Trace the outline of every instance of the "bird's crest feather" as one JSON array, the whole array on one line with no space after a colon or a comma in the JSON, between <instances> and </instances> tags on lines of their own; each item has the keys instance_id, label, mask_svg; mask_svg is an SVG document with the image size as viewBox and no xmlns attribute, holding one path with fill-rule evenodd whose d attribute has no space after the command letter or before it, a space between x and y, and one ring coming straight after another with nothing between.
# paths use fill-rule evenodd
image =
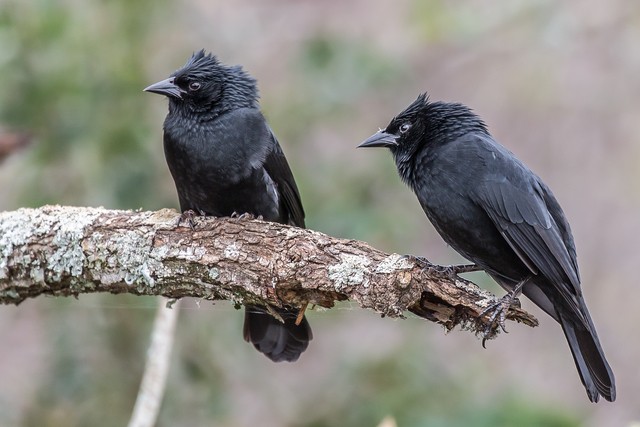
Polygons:
<instances>
[{"instance_id":1,"label":"bird's crest feather","mask_svg":"<svg viewBox=\"0 0 640 427\"><path fill-rule=\"evenodd\" d=\"M411 104L403 111L394 118L397 119L412 118L422 111L430 104L429 100L429 96L426 92L420 94L415 101Z\"/></svg>"},{"instance_id":2,"label":"bird's crest feather","mask_svg":"<svg viewBox=\"0 0 640 427\"><path fill-rule=\"evenodd\" d=\"M173 74L175 76L186 74L194 75L195 76L210 73L214 69L220 66L220 63L216 57L210 53L206 53L204 49L193 53L191 57L184 66Z\"/></svg>"}]
</instances>

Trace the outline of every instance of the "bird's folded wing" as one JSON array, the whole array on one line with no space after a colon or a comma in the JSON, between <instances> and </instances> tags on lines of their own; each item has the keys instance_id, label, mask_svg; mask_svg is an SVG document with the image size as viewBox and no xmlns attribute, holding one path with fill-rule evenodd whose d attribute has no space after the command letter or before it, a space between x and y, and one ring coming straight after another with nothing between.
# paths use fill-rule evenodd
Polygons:
<instances>
[{"instance_id":1,"label":"bird's folded wing","mask_svg":"<svg viewBox=\"0 0 640 427\"><path fill-rule=\"evenodd\" d=\"M297 186L284 154L276 138L271 131L271 136L273 140L272 148L265 158L264 168L277 186L277 190L282 204L288 214L290 224L304 228L305 226L305 215Z\"/></svg>"},{"instance_id":2,"label":"bird's folded wing","mask_svg":"<svg viewBox=\"0 0 640 427\"><path fill-rule=\"evenodd\" d=\"M553 284L575 313L582 317L582 313L577 304L576 297L581 295L578 274L576 270L575 251L567 249L560 231L541 194L542 188L531 185L516 185L505 178L496 178L483 181L476 192L475 202L482 207L515 252L534 274L541 274Z\"/></svg>"}]
</instances>

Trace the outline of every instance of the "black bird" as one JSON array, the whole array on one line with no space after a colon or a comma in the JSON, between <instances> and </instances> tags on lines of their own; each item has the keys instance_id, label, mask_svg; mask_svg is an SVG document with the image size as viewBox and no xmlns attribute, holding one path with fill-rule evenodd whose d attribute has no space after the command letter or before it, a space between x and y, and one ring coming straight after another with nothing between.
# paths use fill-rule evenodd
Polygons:
<instances>
[{"instance_id":1,"label":"black bird","mask_svg":"<svg viewBox=\"0 0 640 427\"><path fill-rule=\"evenodd\" d=\"M219 62L216 57L202 50L193 54L186 64L167 79L149 86L144 90L167 96L169 100L169 112L164 122L164 146L165 156L176 186L181 211L221 217L247 213L271 221L305 228L304 212L294 178L281 148L259 108L256 81L239 66L227 66ZM305 351L313 335L305 317L296 325L296 311L272 307L268 310L258 306L247 306L245 310L244 338L273 361L295 361ZM277 312L284 322L270 315L269 311Z\"/></svg>"},{"instance_id":2,"label":"black bird","mask_svg":"<svg viewBox=\"0 0 640 427\"><path fill-rule=\"evenodd\" d=\"M456 103L430 102L426 94L422 94L406 109L391 120L387 127L368 138L358 147L388 147L393 155L400 177L415 193L426 215L447 244L486 272L509 293L501 302L491 319L492 324L496 318L504 330L504 317L509 306L521 292L561 324L580 376L591 402L597 402L600 395L610 402L616 398L614 375L606 359L581 291L575 246L568 222L554 195L541 179L490 135L484 122L466 106Z\"/></svg>"}]
</instances>

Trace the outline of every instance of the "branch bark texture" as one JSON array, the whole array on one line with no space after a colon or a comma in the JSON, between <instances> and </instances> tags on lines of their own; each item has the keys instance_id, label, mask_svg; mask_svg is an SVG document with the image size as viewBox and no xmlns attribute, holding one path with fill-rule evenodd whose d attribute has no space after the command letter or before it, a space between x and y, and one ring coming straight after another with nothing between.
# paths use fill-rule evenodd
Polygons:
<instances>
[{"instance_id":1,"label":"branch bark texture","mask_svg":"<svg viewBox=\"0 0 640 427\"><path fill-rule=\"evenodd\" d=\"M484 331L488 318L479 315L496 297L465 280L439 275L429 275L412 259L396 254L387 254L359 241L334 238L318 232L252 219L230 218L195 218L195 229L178 224L179 213L166 209L153 212L108 210L101 208L46 206L41 208L0 213L0 304L15 304L40 295L67 296L98 292L129 293L140 295L160 295L170 298L192 297L209 300L229 300L241 304L265 304L301 307L308 303L330 309L336 301L351 300L363 308L373 310L385 316L401 317L407 310L450 329L459 324L475 332ZM538 323L534 317L520 309L511 308L508 318L533 326Z\"/></svg>"}]
</instances>

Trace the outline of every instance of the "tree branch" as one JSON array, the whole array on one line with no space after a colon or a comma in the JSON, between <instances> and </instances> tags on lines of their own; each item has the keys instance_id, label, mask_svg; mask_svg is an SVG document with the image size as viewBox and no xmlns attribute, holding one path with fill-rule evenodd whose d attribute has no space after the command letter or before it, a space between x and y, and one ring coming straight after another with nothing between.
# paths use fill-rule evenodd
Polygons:
<instances>
[{"instance_id":1,"label":"tree branch","mask_svg":"<svg viewBox=\"0 0 640 427\"><path fill-rule=\"evenodd\" d=\"M195 218L195 230L178 224L179 213L168 209L152 212L119 211L96 208L46 206L41 208L0 213L0 304L14 304L42 295L66 296L99 292L162 295L169 298L193 297L210 300L230 300L238 304L267 304L300 307L307 303L329 308L337 301L352 300L362 308L374 310L384 316L401 317L407 310L450 329L459 324L475 332L484 331L488 318L479 314L496 298L469 281L425 273L412 259L395 254L387 254L359 241L334 238L318 232L258 220L234 218ZM533 326L537 325L537 319L521 309L512 308L507 318Z\"/></svg>"}]
</instances>

